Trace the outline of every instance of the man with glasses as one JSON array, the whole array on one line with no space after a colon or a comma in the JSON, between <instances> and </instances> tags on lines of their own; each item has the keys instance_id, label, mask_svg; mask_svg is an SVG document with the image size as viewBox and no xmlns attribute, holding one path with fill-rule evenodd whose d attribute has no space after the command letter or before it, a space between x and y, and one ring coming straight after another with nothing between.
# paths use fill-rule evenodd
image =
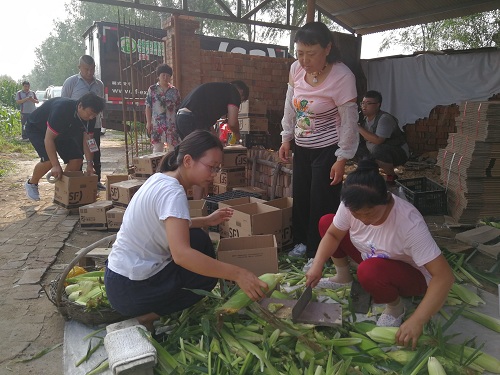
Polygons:
<instances>
[{"instance_id":1,"label":"man with glasses","mask_svg":"<svg viewBox=\"0 0 500 375\"><path fill-rule=\"evenodd\" d=\"M394 166L404 165L409 157L409 149L403 132L400 128L397 120L393 115L381 110L382 96L380 92L372 90L366 93L361 104L363 119L359 125L360 141L356 155L357 160L366 157L374 158L379 166L387 176L386 180L388 184L394 184L398 177L394 170Z\"/></svg>"}]
</instances>

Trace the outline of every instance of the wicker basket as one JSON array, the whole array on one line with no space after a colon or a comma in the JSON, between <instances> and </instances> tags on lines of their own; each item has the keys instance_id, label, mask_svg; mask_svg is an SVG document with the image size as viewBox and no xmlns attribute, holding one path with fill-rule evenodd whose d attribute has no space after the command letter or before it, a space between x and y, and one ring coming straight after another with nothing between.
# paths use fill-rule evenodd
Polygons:
<instances>
[{"instance_id":1,"label":"wicker basket","mask_svg":"<svg viewBox=\"0 0 500 375\"><path fill-rule=\"evenodd\" d=\"M48 298L57 308L60 313L67 319L72 319L91 326L103 324L108 324L123 320L128 318L123 316L111 308L102 308L98 310L86 311L85 306L82 306L68 300L65 292L64 283L67 276L71 270L87 253L96 248L109 243L115 240L116 234L106 237L83 249L63 271L57 278L51 281L49 290L47 294Z\"/></svg>"}]
</instances>

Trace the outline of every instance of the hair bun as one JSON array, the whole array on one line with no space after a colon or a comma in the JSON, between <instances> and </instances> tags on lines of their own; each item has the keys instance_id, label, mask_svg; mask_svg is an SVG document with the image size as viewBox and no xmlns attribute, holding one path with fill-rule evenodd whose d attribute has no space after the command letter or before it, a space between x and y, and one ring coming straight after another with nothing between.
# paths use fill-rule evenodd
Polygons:
<instances>
[{"instance_id":1,"label":"hair bun","mask_svg":"<svg viewBox=\"0 0 500 375\"><path fill-rule=\"evenodd\" d=\"M378 165L374 159L362 159L358 164L357 171L364 172L369 172L374 171L378 173L379 169Z\"/></svg>"}]
</instances>

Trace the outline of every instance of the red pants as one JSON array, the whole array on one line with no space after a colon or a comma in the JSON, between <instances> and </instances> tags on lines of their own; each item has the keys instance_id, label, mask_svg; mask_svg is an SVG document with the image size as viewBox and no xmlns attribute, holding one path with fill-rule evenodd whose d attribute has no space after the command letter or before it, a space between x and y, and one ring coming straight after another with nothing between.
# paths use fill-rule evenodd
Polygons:
<instances>
[{"instance_id":1,"label":"red pants","mask_svg":"<svg viewBox=\"0 0 500 375\"><path fill-rule=\"evenodd\" d=\"M352 243L348 233L340 243L338 248L333 255L333 258L343 258L348 256L359 264L357 271L358 280L364 290L371 294L375 303L387 303L395 301L398 297L423 296L427 290L427 286L425 278L421 272L412 266L404 262L395 260L380 258L371 258L363 260L360 253ZM319 231L322 238L325 235L334 218L335 214L328 214L321 217L319 224Z\"/></svg>"}]
</instances>

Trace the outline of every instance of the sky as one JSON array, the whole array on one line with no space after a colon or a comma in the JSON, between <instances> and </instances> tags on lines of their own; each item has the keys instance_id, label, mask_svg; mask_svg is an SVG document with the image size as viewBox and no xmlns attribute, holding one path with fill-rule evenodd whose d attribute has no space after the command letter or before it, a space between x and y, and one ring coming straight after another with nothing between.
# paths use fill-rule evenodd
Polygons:
<instances>
[{"instance_id":1,"label":"sky","mask_svg":"<svg viewBox=\"0 0 500 375\"><path fill-rule=\"evenodd\" d=\"M50 34L54 29L54 20L62 20L66 19L65 4L68 0L24 0L12 2L7 6L3 6L0 15L0 45L4 52L0 62L0 75L7 75L15 80L19 80L25 75L29 75L34 66L36 57L35 51ZM363 36L361 58L365 59L402 53L402 51L395 49L378 54L378 49L382 39L382 33ZM36 90L45 88L32 88Z\"/></svg>"}]
</instances>

